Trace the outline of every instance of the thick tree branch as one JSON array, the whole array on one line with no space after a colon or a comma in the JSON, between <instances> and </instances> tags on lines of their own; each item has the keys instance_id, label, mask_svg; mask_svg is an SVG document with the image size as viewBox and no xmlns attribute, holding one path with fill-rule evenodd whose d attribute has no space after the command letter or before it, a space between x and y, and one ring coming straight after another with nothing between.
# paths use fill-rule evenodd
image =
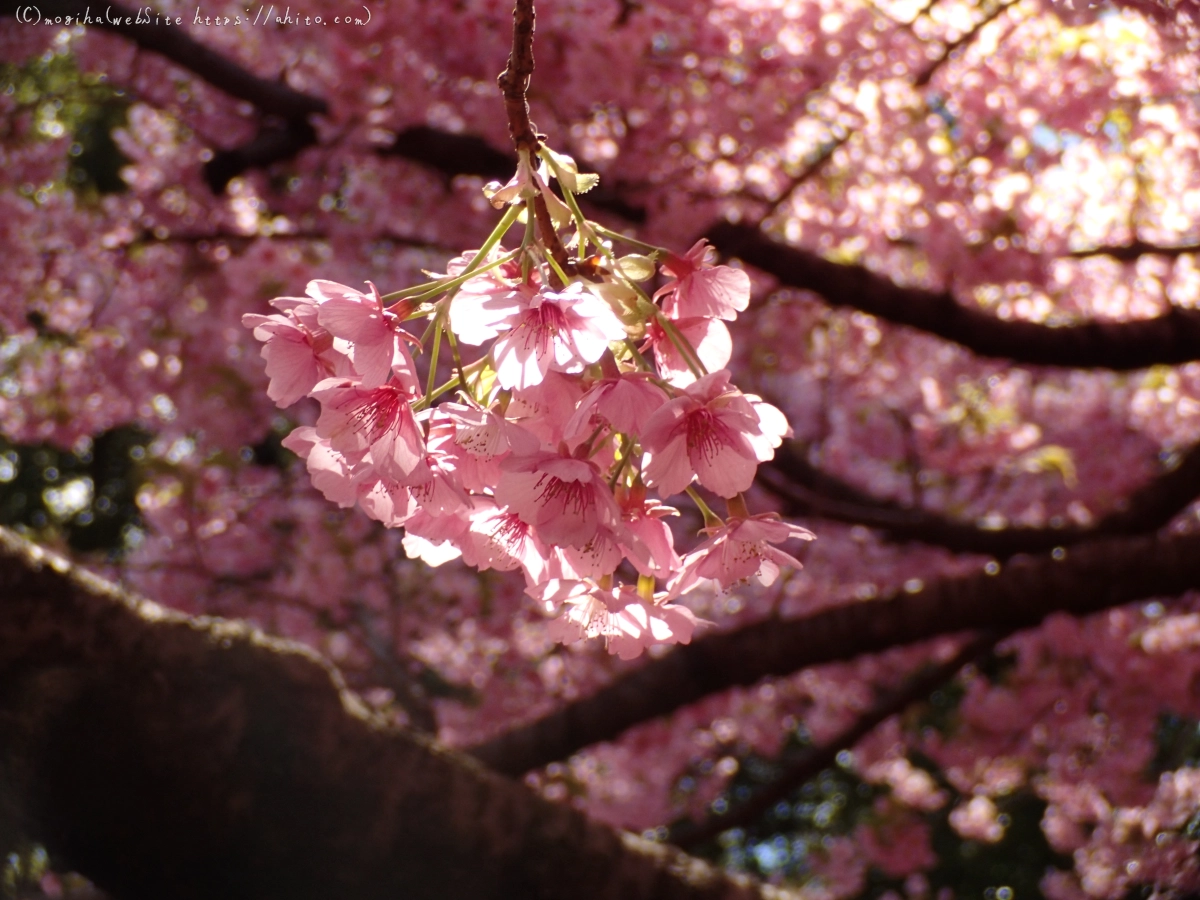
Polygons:
<instances>
[{"instance_id":1,"label":"thick tree branch","mask_svg":"<svg viewBox=\"0 0 1200 900\"><path fill-rule=\"evenodd\" d=\"M649 662L592 695L470 749L472 754L496 770L517 774L569 756L583 747L614 738L633 725L664 715L717 691L791 673L807 666L848 659L936 636L978 629L1012 630L1034 626L1054 611L1082 615L1148 597L1171 596L1200 587L1200 533L1097 541L1038 557L1020 557L990 573L936 580L914 592L898 588L878 600L841 605L799 620L770 619L729 632L710 635Z\"/></svg>"},{"instance_id":2,"label":"thick tree branch","mask_svg":"<svg viewBox=\"0 0 1200 900\"><path fill-rule=\"evenodd\" d=\"M391 146L382 152L402 157L437 170L449 178L458 175L475 175L488 179L508 179L515 170L517 159L514 155L497 149L479 136L449 133L423 125L408 128L399 132Z\"/></svg>"},{"instance_id":3,"label":"thick tree branch","mask_svg":"<svg viewBox=\"0 0 1200 900\"><path fill-rule=\"evenodd\" d=\"M813 515L877 529L892 541L915 541L940 546L955 552L984 553L1003 560L1019 553L1034 553L1108 536L1147 534L1165 526L1200 495L1200 445L1193 446L1175 465L1136 491L1092 525L1039 528L1021 527L988 528L880 499L823 472L804 459L792 444L783 446L772 463L760 471L760 484L785 502L785 514L792 516Z\"/></svg>"},{"instance_id":4,"label":"thick tree branch","mask_svg":"<svg viewBox=\"0 0 1200 900\"><path fill-rule=\"evenodd\" d=\"M132 596L0 528L0 805L29 838L45 843L58 863L79 871L122 900L272 900L404 898L736 898L781 897L781 892L719 874L703 863L594 823L569 806L552 802L412 733L387 728L343 689L336 671L310 651L266 637L243 624L183 617Z\"/></svg>"},{"instance_id":5,"label":"thick tree branch","mask_svg":"<svg viewBox=\"0 0 1200 900\"><path fill-rule=\"evenodd\" d=\"M951 293L901 287L864 267L832 263L814 252L776 242L753 226L723 222L710 229L707 237L725 256L735 256L777 278L783 284L815 292L831 305L852 308L953 341L980 355L1009 359L1016 363L1107 369L1125 371L1161 364L1179 364L1200 358L1200 312L1173 308L1170 313L1151 319L1123 322L1090 322L1074 326L1054 327L1030 322L1003 320L958 303Z\"/></svg>"}]
</instances>

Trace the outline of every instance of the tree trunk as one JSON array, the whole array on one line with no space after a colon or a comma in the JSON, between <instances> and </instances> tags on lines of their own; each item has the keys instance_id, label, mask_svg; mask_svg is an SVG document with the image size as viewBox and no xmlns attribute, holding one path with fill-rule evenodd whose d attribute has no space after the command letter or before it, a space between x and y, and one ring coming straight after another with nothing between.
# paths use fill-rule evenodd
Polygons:
<instances>
[{"instance_id":1,"label":"tree trunk","mask_svg":"<svg viewBox=\"0 0 1200 900\"><path fill-rule=\"evenodd\" d=\"M751 898L782 895L749 881L731 879L677 852L614 831L413 734L384 726L342 685L337 671L313 652L263 635L243 624L173 614L71 566L0 528L0 808L28 838L45 843L55 860L84 874L120 900L216 898L338 898L471 898Z\"/></svg>"}]
</instances>

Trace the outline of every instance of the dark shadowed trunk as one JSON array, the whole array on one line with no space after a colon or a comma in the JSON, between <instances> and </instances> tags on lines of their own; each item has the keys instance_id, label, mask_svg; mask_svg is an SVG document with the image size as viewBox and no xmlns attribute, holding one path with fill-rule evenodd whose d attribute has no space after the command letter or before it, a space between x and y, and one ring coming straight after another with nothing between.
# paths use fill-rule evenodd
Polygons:
<instances>
[{"instance_id":1,"label":"dark shadowed trunk","mask_svg":"<svg viewBox=\"0 0 1200 900\"><path fill-rule=\"evenodd\" d=\"M272 898L471 898L751 898L777 894L748 881L733 881L684 855L616 832L414 735L386 727L340 686L338 673L312 652L264 636L245 625L175 615L75 569L4 530L0 530L0 804L29 838L45 843L58 862L82 872L120 900Z\"/></svg>"}]
</instances>

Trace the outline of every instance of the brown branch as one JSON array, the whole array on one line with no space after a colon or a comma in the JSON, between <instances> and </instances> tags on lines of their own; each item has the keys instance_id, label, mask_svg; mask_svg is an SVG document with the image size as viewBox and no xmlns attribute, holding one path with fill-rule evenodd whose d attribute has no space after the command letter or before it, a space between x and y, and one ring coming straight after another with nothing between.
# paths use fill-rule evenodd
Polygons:
<instances>
[{"instance_id":1,"label":"brown branch","mask_svg":"<svg viewBox=\"0 0 1200 900\"><path fill-rule=\"evenodd\" d=\"M391 146L381 150L380 154L399 156L436 170L448 179L461 175L474 175L489 179L508 179L518 163L515 156L494 147L480 136L449 133L421 125L409 127L399 132ZM576 197L584 206L606 211L633 223L644 223L647 218L647 210L628 201L605 179L589 192ZM578 163L581 173L595 173L595 169L585 163Z\"/></svg>"},{"instance_id":2,"label":"brown branch","mask_svg":"<svg viewBox=\"0 0 1200 900\"><path fill-rule=\"evenodd\" d=\"M1137 239L1123 245L1103 245L1084 250L1078 250L1063 254L1061 258L1081 259L1102 256L1107 256L1122 262L1133 262L1143 256L1158 255L1169 257L1177 257L1190 254L1200 253L1200 244L1170 245L1157 245Z\"/></svg>"},{"instance_id":3,"label":"brown branch","mask_svg":"<svg viewBox=\"0 0 1200 900\"><path fill-rule=\"evenodd\" d=\"M475 175L488 179L507 179L513 175L517 162L516 157L494 147L480 136L450 133L422 125L408 128L398 132L392 144L380 152L402 157L437 170L449 178L459 175Z\"/></svg>"},{"instance_id":4,"label":"brown branch","mask_svg":"<svg viewBox=\"0 0 1200 900\"><path fill-rule=\"evenodd\" d=\"M784 513L790 516L812 515L878 529L891 541L914 541L940 546L955 552L984 553L1003 560L1019 553L1045 552L1060 546L1069 546L1101 537L1146 534L1164 527L1200 495L1200 445L1193 446L1174 466L1137 490L1091 526L1068 525L1045 528L1021 527L988 528L880 499L817 469L792 447L785 444L771 464L760 471L760 484L785 502Z\"/></svg>"},{"instance_id":5,"label":"brown branch","mask_svg":"<svg viewBox=\"0 0 1200 900\"><path fill-rule=\"evenodd\" d=\"M309 650L264 636L244 624L176 615L83 572L0 528L0 807L27 837L46 845L56 866L74 869L122 900L169 897L179 900L302 900L394 898L663 898L728 900L784 896L747 879L732 879L671 849L617 833L408 731L387 728L342 688L338 672Z\"/></svg>"},{"instance_id":6,"label":"brown branch","mask_svg":"<svg viewBox=\"0 0 1200 900\"><path fill-rule=\"evenodd\" d=\"M503 98L511 137L518 154L526 153L532 164L542 143L529 117L527 92L535 66L533 54L533 40L535 28L534 0L516 0L513 15L513 33L512 46L506 68L497 78ZM571 274L574 270L555 228L544 198L538 193L532 203L538 229L547 251L564 274ZM556 273L552 273L551 281L552 287L562 287Z\"/></svg>"},{"instance_id":7,"label":"brown branch","mask_svg":"<svg viewBox=\"0 0 1200 900\"><path fill-rule=\"evenodd\" d=\"M565 758L583 747L614 738L633 725L667 714L712 693L818 664L848 659L937 636L978 629L1013 630L1035 626L1054 611L1080 615L1155 596L1173 596L1200 586L1200 533L1097 541L1038 557L1020 557L991 573L939 579L913 592L897 588L876 601L847 603L798 620L770 619L731 631L710 635L649 662L585 698L470 749L471 754L498 771L516 774Z\"/></svg>"},{"instance_id":8,"label":"brown branch","mask_svg":"<svg viewBox=\"0 0 1200 900\"><path fill-rule=\"evenodd\" d=\"M497 79L502 93L511 136L516 151L527 151L531 157L536 154L540 146L539 138L529 118L529 109L526 95L535 66L533 55L533 39L535 27L535 14L533 0L516 0L513 15L513 42L506 68Z\"/></svg>"},{"instance_id":9,"label":"brown branch","mask_svg":"<svg viewBox=\"0 0 1200 900\"><path fill-rule=\"evenodd\" d=\"M905 685L880 697L862 714L835 736L819 745L808 748L796 759L788 763L776 779L724 814L713 814L700 823L685 823L672 829L668 842L683 849L690 849L704 844L726 830L754 823L771 807L834 763L839 752L856 744L884 721L922 700L950 679L962 668L990 651L1001 637L995 632L985 632L967 640L957 653L948 660L926 667L912 675Z\"/></svg>"},{"instance_id":10,"label":"brown branch","mask_svg":"<svg viewBox=\"0 0 1200 900\"><path fill-rule=\"evenodd\" d=\"M204 166L204 180L214 194L221 194L231 180L249 169L266 167L274 163L292 158L304 149L317 143L316 131L306 119L288 119L281 122L267 121L262 124L257 135L246 144L226 150L215 151L212 158Z\"/></svg>"},{"instance_id":11,"label":"brown branch","mask_svg":"<svg viewBox=\"0 0 1200 900\"><path fill-rule=\"evenodd\" d=\"M151 229L143 228L125 246L141 244L175 244L204 246L210 244L231 244L241 246L260 240L283 241L310 241L315 242L332 240L336 235L322 229L307 229L298 231L245 234L223 231L207 231L196 233L177 233L168 231L165 236L159 237ZM457 248L394 232L389 228L359 236L359 240L365 243L387 242L397 246L452 256L459 252Z\"/></svg>"},{"instance_id":12,"label":"brown branch","mask_svg":"<svg viewBox=\"0 0 1200 900\"><path fill-rule=\"evenodd\" d=\"M1014 5L1020 0L1005 0L997 4L996 8L985 15L970 29L957 39L947 44L938 58L934 60L916 76L913 82L913 88L919 88L928 85L934 76L946 62L976 39L985 26L991 23L1009 8Z\"/></svg>"},{"instance_id":13,"label":"brown branch","mask_svg":"<svg viewBox=\"0 0 1200 900\"><path fill-rule=\"evenodd\" d=\"M956 343L980 355L1007 359L1017 363L1127 371L1160 364L1171 365L1200 359L1200 312L1175 308L1157 318L1122 322L1089 322L1073 326L1055 327L1024 321L1003 320L957 302L951 292L902 287L864 267L832 263L814 252L774 241L753 226L723 222L710 229L707 237L725 256L735 256L777 278L782 284L815 292L831 305L856 309L897 324L913 327Z\"/></svg>"}]
</instances>

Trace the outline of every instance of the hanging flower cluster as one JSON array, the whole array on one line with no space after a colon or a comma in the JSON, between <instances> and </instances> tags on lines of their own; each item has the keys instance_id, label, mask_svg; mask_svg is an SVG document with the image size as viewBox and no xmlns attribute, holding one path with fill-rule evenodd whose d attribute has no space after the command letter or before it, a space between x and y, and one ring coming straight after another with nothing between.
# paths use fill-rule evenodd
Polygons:
<instances>
[{"instance_id":1,"label":"hanging flower cluster","mask_svg":"<svg viewBox=\"0 0 1200 900\"><path fill-rule=\"evenodd\" d=\"M731 338L727 326L749 303L751 282L744 271L712 263L713 250L702 239L683 257L632 239L583 218L574 195L595 185L596 176L579 173L571 159L541 146L536 158L522 150L517 175L507 184L484 188L494 206L508 210L483 247L451 261L444 276L386 296L320 280L309 283L306 297L273 299L276 314L242 317L264 346L270 397L283 408L308 395L321 404L317 425L296 428L283 443L305 460L315 486L340 507L358 506L388 527L404 526L406 552L434 566L458 557L479 569L522 570L529 594L558 616L551 632L564 643L602 635L610 651L629 659L653 644L688 643L698 620L677 598L708 579L725 588L753 577L769 585L783 566L800 564L774 544L814 535L771 514L750 515L742 494L790 430L782 413L755 395L743 394L730 381ZM678 512L662 502L685 491L705 516L704 541L681 559L664 518ZM450 381L435 384L443 338L454 356ZM727 517L714 514L693 483L726 500ZM526 227L520 247L507 252L500 241L522 219ZM658 272L667 280L651 297L641 286ZM405 329L405 321L429 319L421 339ZM413 354L428 353L424 385ZM464 364L462 344L480 348L474 361ZM566 202L547 187L552 172ZM618 256L621 243L636 251ZM565 248L558 233L570 229Z\"/></svg>"}]
</instances>

